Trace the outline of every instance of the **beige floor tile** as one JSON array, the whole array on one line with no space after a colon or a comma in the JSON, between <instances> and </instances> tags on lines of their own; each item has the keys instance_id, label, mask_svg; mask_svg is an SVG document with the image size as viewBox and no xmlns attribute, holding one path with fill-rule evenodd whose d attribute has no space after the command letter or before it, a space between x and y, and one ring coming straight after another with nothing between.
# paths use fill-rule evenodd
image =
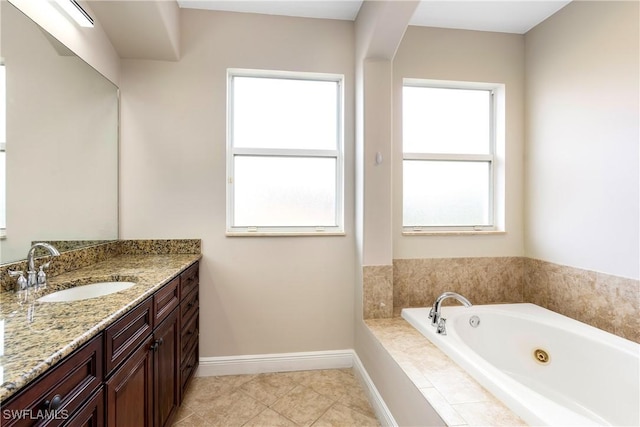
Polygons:
<instances>
[{"instance_id":1,"label":"beige floor tile","mask_svg":"<svg viewBox=\"0 0 640 427\"><path fill-rule=\"evenodd\" d=\"M364 390L359 386L348 386L347 389L347 393L342 396L338 401L339 403L352 409L354 409L368 416L375 418L375 414L371 406L367 396Z\"/></svg>"},{"instance_id":2,"label":"beige floor tile","mask_svg":"<svg viewBox=\"0 0 640 427\"><path fill-rule=\"evenodd\" d=\"M298 427L297 424L271 409L267 408L259 414L246 423L243 427Z\"/></svg>"},{"instance_id":3,"label":"beige floor tile","mask_svg":"<svg viewBox=\"0 0 640 427\"><path fill-rule=\"evenodd\" d=\"M309 426L321 418L324 426L339 425L353 427L368 426L375 417L365 393L351 369L335 370L303 371L268 374L209 377L195 377L183 398L183 404L174 418L174 427L207 426L231 427L235 426L252 427L294 427ZM340 406L334 403L339 400Z\"/></svg>"},{"instance_id":4,"label":"beige floor tile","mask_svg":"<svg viewBox=\"0 0 640 427\"><path fill-rule=\"evenodd\" d=\"M187 417L173 424L174 427L202 427L209 426L209 424L205 422L205 420L196 414L192 413Z\"/></svg>"},{"instance_id":5,"label":"beige floor tile","mask_svg":"<svg viewBox=\"0 0 640 427\"><path fill-rule=\"evenodd\" d=\"M330 398L335 402L355 387L359 387L358 381L350 370L345 369L343 370L327 370L307 371L307 374L300 383L325 396Z\"/></svg>"},{"instance_id":6,"label":"beige floor tile","mask_svg":"<svg viewBox=\"0 0 640 427\"><path fill-rule=\"evenodd\" d=\"M268 406L272 405L277 400L296 387L297 383L290 376L276 373L271 373L269 374L261 374L257 376L250 381L244 383L240 388L242 390L250 396L256 399L262 403Z\"/></svg>"},{"instance_id":7,"label":"beige floor tile","mask_svg":"<svg viewBox=\"0 0 640 427\"><path fill-rule=\"evenodd\" d=\"M202 377L194 378L183 398L183 405L191 409L196 410L208 404L212 399L229 393L243 384L253 379L256 375L236 375L234 376Z\"/></svg>"},{"instance_id":8,"label":"beige floor tile","mask_svg":"<svg viewBox=\"0 0 640 427\"><path fill-rule=\"evenodd\" d=\"M208 405L195 410L196 414L200 416L209 424L213 426L228 427L241 426L264 410L266 406L239 390L235 390L230 393L211 400Z\"/></svg>"},{"instance_id":9,"label":"beige floor tile","mask_svg":"<svg viewBox=\"0 0 640 427\"><path fill-rule=\"evenodd\" d=\"M189 408L189 407L185 405L181 405L178 409L178 410L174 418L173 422L176 423L194 414L193 410Z\"/></svg>"},{"instance_id":10,"label":"beige floor tile","mask_svg":"<svg viewBox=\"0 0 640 427\"><path fill-rule=\"evenodd\" d=\"M371 426L372 427L380 425L375 417L367 416L357 411L338 403L329 408L313 425L313 427L352 427L356 426L361 427Z\"/></svg>"},{"instance_id":11,"label":"beige floor tile","mask_svg":"<svg viewBox=\"0 0 640 427\"><path fill-rule=\"evenodd\" d=\"M309 426L314 422L333 404L333 400L307 387L299 385L276 402L271 408L301 426Z\"/></svg>"}]
</instances>

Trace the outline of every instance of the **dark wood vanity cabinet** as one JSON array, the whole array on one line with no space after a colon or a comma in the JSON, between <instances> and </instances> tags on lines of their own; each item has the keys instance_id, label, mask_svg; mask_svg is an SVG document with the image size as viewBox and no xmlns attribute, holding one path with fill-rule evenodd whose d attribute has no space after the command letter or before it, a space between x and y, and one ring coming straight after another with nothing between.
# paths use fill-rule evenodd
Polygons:
<instances>
[{"instance_id":1,"label":"dark wood vanity cabinet","mask_svg":"<svg viewBox=\"0 0 640 427\"><path fill-rule=\"evenodd\" d=\"M105 337L122 336L121 342L133 339L147 322L151 326L144 342L138 347L133 356L126 357L127 361L123 366L118 368L110 379L107 373L107 423L108 427L125 426L145 426L164 427L170 425L180 403L181 379L180 375L181 361L180 296L181 286L185 271L160 289L150 298L106 330ZM186 271L198 269L196 264Z\"/></svg>"},{"instance_id":2,"label":"dark wood vanity cabinet","mask_svg":"<svg viewBox=\"0 0 640 427\"><path fill-rule=\"evenodd\" d=\"M78 411L84 410L90 397L101 389L103 378L103 365L102 336L98 335L86 343L34 383L28 386L2 406L2 426L53 426L70 425L69 421L75 416Z\"/></svg>"},{"instance_id":3,"label":"dark wood vanity cabinet","mask_svg":"<svg viewBox=\"0 0 640 427\"><path fill-rule=\"evenodd\" d=\"M161 427L170 426L181 402L184 392L198 365L198 321L199 317L198 282L198 261L144 301L128 312L41 377L2 405L2 426L27 426L148 427ZM32 415L20 417L19 414L38 414L38 410L48 419L34 419ZM59 415L56 419L50 416L55 409Z\"/></svg>"},{"instance_id":4,"label":"dark wood vanity cabinet","mask_svg":"<svg viewBox=\"0 0 640 427\"><path fill-rule=\"evenodd\" d=\"M180 291L180 329L181 333L180 342L180 403L182 401L185 391L198 366L199 342L199 265L196 263L181 274Z\"/></svg>"}]
</instances>

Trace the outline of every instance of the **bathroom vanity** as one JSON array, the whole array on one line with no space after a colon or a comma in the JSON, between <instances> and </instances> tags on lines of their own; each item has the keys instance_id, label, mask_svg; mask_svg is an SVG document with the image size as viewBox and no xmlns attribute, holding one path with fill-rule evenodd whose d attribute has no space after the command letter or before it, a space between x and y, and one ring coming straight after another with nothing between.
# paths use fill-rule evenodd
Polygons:
<instances>
[{"instance_id":1,"label":"bathroom vanity","mask_svg":"<svg viewBox=\"0 0 640 427\"><path fill-rule=\"evenodd\" d=\"M101 278L107 276L135 281L136 285L124 291L97 298L72 302L19 304L12 293L3 292L2 311L4 326L5 353L0 357L4 383L0 386L3 426L49 425L98 426L169 426L182 400L184 392L198 365L199 275L199 254L162 254L158 255L121 255L53 278L49 286L53 290L65 283L78 283L83 278Z\"/></svg>"}]
</instances>

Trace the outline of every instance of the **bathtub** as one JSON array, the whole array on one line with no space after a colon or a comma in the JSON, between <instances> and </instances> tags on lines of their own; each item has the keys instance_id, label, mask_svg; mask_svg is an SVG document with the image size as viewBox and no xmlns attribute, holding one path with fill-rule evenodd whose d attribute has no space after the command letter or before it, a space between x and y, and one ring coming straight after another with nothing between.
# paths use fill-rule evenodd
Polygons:
<instances>
[{"instance_id":1,"label":"bathtub","mask_svg":"<svg viewBox=\"0 0 640 427\"><path fill-rule=\"evenodd\" d=\"M523 303L519 304L479 305L470 307L454 306L442 307L442 315L446 320L447 335L437 335L428 318L429 308L410 308L402 310L402 317L418 330L514 412L530 425L569 426L607 425L618 426L640 426L640 345L535 305ZM476 327L471 326L470 320L475 315L480 321Z\"/></svg>"}]
</instances>

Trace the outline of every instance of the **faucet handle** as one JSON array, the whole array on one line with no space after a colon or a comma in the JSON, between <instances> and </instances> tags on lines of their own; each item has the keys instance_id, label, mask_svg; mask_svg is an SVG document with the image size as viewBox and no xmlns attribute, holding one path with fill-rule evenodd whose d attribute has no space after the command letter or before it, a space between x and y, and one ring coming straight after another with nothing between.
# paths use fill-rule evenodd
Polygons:
<instances>
[{"instance_id":1,"label":"faucet handle","mask_svg":"<svg viewBox=\"0 0 640 427\"><path fill-rule=\"evenodd\" d=\"M7 273L12 277L18 277L24 274L24 271L20 271L16 270L14 271L12 270L8 270Z\"/></svg>"},{"instance_id":2,"label":"faucet handle","mask_svg":"<svg viewBox=\"0 0 640 427\"><path fill-rule=\"evenodd\" d=\"M45 271L44 273L44 268L48 267L49 262L48 264L41 265L37 274L37 285L39 289L45 288L47 284L47 277Z\"/></svg>"},{"instance_id":3,"label":"faucet handle","mask_svg":"<svg viewBox=\"0 0 640 427\"><path fill-rule=\"evenodd\" d=\"M447 335L446 330L446 318L441 317L438 322L437 327L437 331L436 329L437 334L443 335Z\"/></svg>"},{"instance_id":4,"label":"faucet handle","mask_svg":"<svg viewBox=\"0 0 640 427\"><path fill-rule=\"evenodd\" d=\"M24 276L24 271L8 271L8 274L12 277L17 277L17 286L16 290L21 291L25 290L28 286L28 284L27 280Z\"/></svg>"}]
</instances>

